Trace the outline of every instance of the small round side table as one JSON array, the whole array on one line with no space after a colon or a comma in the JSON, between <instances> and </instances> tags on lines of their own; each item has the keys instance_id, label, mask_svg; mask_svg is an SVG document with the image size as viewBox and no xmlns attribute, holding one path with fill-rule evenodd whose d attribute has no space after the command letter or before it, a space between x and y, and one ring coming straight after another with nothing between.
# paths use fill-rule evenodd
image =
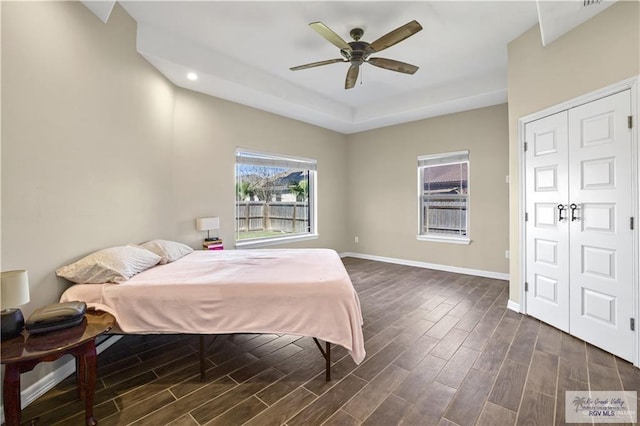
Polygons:
<instances>
[{"instance_id":1,"label":"small round side table","mask_svg":"<svg viewBox=\"0 0 640 426\"><path fill-rule=\"evenodd\" d=\"M1 343L1 363L6 365L4 380L3 397L6 426L20 426L21 403L20 396L20 374L32 370L39 362L50 362L56 360L65 355L70 354L74 356L76 363L76 377L79 395L80 399L85 401L85 417L86 425L96 426L97 422L93 415L93 408L96 378L96 360L97 356L95 342L96 337L110 330L115 323L115 319L111 314L98 311L87 311L83 322L77 326L45 333L35 334L30 334L23 330L21 335Z\"/></svg>"}]
</instances>

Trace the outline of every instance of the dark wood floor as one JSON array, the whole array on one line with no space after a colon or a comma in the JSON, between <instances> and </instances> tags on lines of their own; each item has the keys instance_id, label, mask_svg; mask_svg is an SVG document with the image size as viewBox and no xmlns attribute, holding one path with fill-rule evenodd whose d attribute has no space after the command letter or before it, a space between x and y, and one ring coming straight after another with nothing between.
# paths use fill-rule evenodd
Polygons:
<instances>
[{"instance_id":1,"label":"dark wood floor","mask_svg":"<svg viewBox=\"0 0 640 426\"><path fill-rule=\"evenodd\" d=\"M454 425L563 424L565 390L640 390L640 371L632 365L534 319L507 310L508 289L505 281L348 258L343 259L360 297L365 322L366 360L357 367L342 347L333 349L332 382L325 383L322 357L311 339L285 335L225 335L209 350L207 380L204 384L198 378L197 338L192 336L126 336L98 357L99 379L95 411L101 425L280 425ZM82 425L82 405L77 398L71 377L23 410L23 421L38 416L40 425Z\"/></svg>"}]
</instances>

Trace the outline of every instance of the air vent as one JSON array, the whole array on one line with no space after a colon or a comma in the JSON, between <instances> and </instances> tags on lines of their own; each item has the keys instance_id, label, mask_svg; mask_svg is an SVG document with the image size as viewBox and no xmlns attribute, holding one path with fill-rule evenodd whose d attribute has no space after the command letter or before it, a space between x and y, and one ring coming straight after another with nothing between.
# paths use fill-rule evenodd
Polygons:
<instances>
[{"instance_id":1,"label":"air vent","mask_svg":"<svg viewBox=\"0 0 640 426\"><path fill-rule=\"evenodd\" d=\"M599 4L603 1L601 0L583 0L583 4L585 7Z\"/></svg>"}]
</instances>

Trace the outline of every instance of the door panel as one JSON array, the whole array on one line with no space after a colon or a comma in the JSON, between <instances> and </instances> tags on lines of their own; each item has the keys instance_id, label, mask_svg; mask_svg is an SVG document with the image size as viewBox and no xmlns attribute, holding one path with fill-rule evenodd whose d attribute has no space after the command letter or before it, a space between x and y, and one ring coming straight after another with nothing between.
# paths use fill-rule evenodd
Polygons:
<instances>
[{"instance_id":1,"label":"door panel","mask_svg":"<svg viewBox=\"0 0 640 426\"><path fill-rule=\"evenodd\" d=\"M595 158L597 159L587 160L581 162L581 174L579 177L582 183L582 189L588 190L607 189L615 189L615 158Z\"/></svg>"},{"instance_id":2,"label":"door panel","mask_svg":"<svg viewBox=\"0 0 640 426\"><path fill-rule=\"evenodd\" d=\"M583 306L581 315L588 319L616 327L616 302L615 297L582 287L580 298Z\"/></svg>"},{"instance_id":3,"label":"door panel","mask_svg":"<svg viewBox=\"0 0 640 426\"><path fill-rule=\"evenodd\" d=\"M568 181L567 168L568 158L567 113L563 112L525 124L526 141L529 146L526 152L526 210L529 216L526 226L526 245L527 257L526 280L529 285L529 291L525 294L527 313L565 331L569 330L569 271L567 209L562 210L563 219L560 220L559 203L565 208L568 197Z\"/></svg>"},{"instance_id":4,"label":"door panel","mask_svg":"<svg viewBox=\"0 0 640 426\"><path fill-rule=\"evenodd\" d=\"M576 203L575 220L570 221L570 333L630 361L633 357L635 333L630 330L629 321L633 313L633 232L628 225L632 212L632 166L631 131L627 125L627 118L630 114L630 92L626 91L569 110L569 185L570 203Z\"/></svg>"},{"instance_id":5,"label":"door panel","mask_svg":"<svg viewBox=\"0 0 640 426\"><path fill-rule=\"evenodd\" d=\"M579 223L583 232L588 231L592 231L610 233L615 233L615 229L616 207L615 203L582 203L582 219Z\"/></svg>"}]
</instances>

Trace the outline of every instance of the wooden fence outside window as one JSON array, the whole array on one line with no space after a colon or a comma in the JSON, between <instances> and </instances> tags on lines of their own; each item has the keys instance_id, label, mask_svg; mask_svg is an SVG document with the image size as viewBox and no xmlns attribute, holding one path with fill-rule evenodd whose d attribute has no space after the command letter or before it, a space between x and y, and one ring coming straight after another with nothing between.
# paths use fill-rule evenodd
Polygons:
<instances>
[{"instance_id":1,"label":"wooden fence outside window","mask_svg":"<svg viewBox=\"0 0 640 426\"><path fill-rule=\"evenodd\" d=\"M269 231L290 234L309 232L309 204L305 202L271 202L267 203L263 201L244 201L242 202L236 202L236 229L238 234L255 231Z\"/></svg>"}]
</instances>

